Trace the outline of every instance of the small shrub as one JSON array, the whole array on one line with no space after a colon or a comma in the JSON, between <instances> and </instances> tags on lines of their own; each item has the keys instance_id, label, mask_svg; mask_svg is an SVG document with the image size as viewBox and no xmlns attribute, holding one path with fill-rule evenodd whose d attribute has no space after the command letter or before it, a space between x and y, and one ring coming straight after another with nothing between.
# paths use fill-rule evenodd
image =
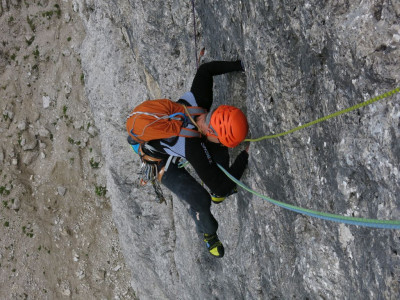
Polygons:
<instances>
[{"instance_id":1,"label":"small shrub","mask_svg":"<svg viewBox=\"0 0 400 300\"><path fill-rule=\"evenodd\" d=\"M55 11L49 11L42 13L42 16L45 17L49 19L51 18L54 12Z\"/></svg>"},{"instance_id":2,"label":"small shrub","mask_svg":"<svg viewBox=\"0 0 400 300\"><path fill-rule=\"evenodd\" d=\"M27 17L27 21L29 26L34 33L36 29L35 23L34 25L33 20L34 19L30 19L28 15Z\"/></svg>"},{"instance_id":3,"label":"small shrub","mask_svg":"<svg viewBox=\"0 0 400 300\"><path fill-rule=\"evenodd\" d=\"M95 191L96 195L103 197L106 195L107 190L105 186L99 186L95 185Z\"/></svg>"},{"instance_id":4,"label":"small shrub","mask_svg":"<svg viewBox=\"0 0 400 300\"><path fill-rule=\"evenodd\" d=\"M90 166L94 169L100 168L99 167L99 162L95 162L93 157L92 159L91 157L90 162Z\"/></svg>"},{"instance_id":5,"label":"small shrub","mask_svg":"<svg viewBox=\"0 0 400 300\"><path fill-rule=\"evenodd\" d=\"M54 6L56 9L55 13L56 13L58 18L62 17L61 16L61 10L59 5L57 4L54 5Z\"/></svg>"},{"instance_id":6,"label":"small shrub","mask_svg":"<svg viewBox=\"0 0 400 300\"><path fill-rule=\"evenodd\" d=\"M37 59L38 59L40 54L38 48L36 48L33 52L34 57Z\"/></svg>"},{"instance_id":7,"label":"small shrub","mask_svg":"<svg viewBox=\"0 0 400 300\"><path fill-rule=\"evenodd\" d=\"M35 36L33 36L28 40L26 40L26 41L29 47L31 44L32 44L35 38Z\"/></svg>"}]
</instances>

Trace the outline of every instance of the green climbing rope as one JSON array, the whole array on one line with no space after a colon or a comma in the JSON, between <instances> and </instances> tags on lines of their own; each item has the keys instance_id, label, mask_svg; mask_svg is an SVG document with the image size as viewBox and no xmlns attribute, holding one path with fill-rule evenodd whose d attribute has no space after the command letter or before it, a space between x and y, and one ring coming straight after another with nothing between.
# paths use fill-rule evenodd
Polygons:
<instances>
[{"instance_id":1,"label":"green climbing rope","mask_svg":"<svg viewBox=\"0 0 400 300\"><path fill-rule=\"evenodd\" d=\"M386 220L370 219L355 217L345 216L322 212L317 211L304 208L292 205L272 199L257 192L249 188L245 184L234 177L224 169L221 165L217 164L220 169L234 182L239 186L245 190L269 202L285 209L305 215L313 217L320 219L353 225L375 228L392 229L400 229L400 220Z\"/></svg>"},{"instance_id":2,"label":"green climbing rope","mask_svg":"<svg viewBox=\"0 0 400 300\"><path fill-rule=\"evenodd\" d=\"M353 106L336 112L318 119L313 121L284 132L272 135L267 135L259 138L251 139L247 139L244 141L256 142L267 139L271 139L287 135L294 132L324 121L352 111L369 105L375 102L393 95L400 92L400 86L390 91L385 93L364 102L357 104Z\"/></svg>"}]
</instances>

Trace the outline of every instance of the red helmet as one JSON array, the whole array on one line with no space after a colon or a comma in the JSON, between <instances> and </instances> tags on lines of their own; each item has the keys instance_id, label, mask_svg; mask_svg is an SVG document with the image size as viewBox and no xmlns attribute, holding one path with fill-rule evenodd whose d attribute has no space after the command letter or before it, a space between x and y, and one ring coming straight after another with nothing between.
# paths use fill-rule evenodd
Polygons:
<instances>
[{"instance_id":1,"label":"red helmet","mask_svg":"<svg viewBox=\"0 0 400 300\"><path fill-rule=\"evenodd\" d=\"M248 131L248 124L247 119L243 112L238 108L232 106L226 105L221 105L212 114L209 126L215 134L207 134L212 136L217 137L220 142L224 145L231 148L235 147L243 141L247 135Z\"/></svg>"}]
</instances>

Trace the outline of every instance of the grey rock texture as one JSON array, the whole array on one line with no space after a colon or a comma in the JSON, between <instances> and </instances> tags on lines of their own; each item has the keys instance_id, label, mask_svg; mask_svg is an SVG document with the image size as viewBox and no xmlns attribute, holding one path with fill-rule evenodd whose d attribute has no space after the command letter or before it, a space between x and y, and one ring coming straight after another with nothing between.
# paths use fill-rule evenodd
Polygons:
<instances>
[{"instance_id":1,"label":"grey rock texture","mask_svg":"<svg viewBox=\"0 0 400 300\"><path fill-rule=\"evenodd\" d=\"M139 161L126 143L125 118L132 108L145 99L164 97L176 99L189 89L196 70L192 5L190 1L175 0L157 1L82 1L74 1L74 10L80 12L86 27L86 36L81 51L86 91L101 137L107 172L107 187L126 260L132 271L132 285L139 299L399 299L400 233L394 230L370 229L318 220L283 210L243 191L212 209L220 224L219 235L226 248L226 256L218 261L207 254L184 205L172 195L168 195L168 206L155 204L151 187L139 188L137 172ZM222 1L195 1L198 48L206 47L204 61L243 59L247 74L231 74L219 77L215 83L215 104L227 103L240 106L249 116L252 137L281 132L366 100L400 85L400 4L396 1L371 0L357 1L282 1L274 0ZM400 153L400 95L391 98L282 138L251 144L249 168L243 179L250 187L277 200L312 209L344 215L384 219L400 219L400 175L399 171Z\"/></svg>"},{"instance_id":2,"label":"grey rock texture","mask_svg":"<svg viewBox=\"0 0 400 300\"><path fill-rule=\"evenodd\" d=\"M112 299L135 299L131 283L130 269L125 265L108 197L95 191L106 184L103 168L103 160L100 154L100 142L85 94L79 49L85 33L79 13L72 10L73 0L54 1L44 0L33 1L1 0L0 5L0 299Z\"/></svg>"}]
</instances>

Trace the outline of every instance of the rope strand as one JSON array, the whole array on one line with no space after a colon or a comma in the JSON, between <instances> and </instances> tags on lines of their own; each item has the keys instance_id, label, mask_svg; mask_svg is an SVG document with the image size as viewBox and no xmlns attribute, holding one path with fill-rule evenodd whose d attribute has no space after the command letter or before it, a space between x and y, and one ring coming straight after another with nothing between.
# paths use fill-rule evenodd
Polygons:
<instances>
[{"instance_id":1,"label":"rope strand","mask_svg":"<svg viewBox=\"0 0 400 300\"><path fill-rule=\"evenodd\" d=\"M233 181L238 185L247 191L271 203L288 210L309 216L325 220L343 223L353 225L376 228L391 229L400 229L400 220L380 220L374 219L358 218L354 217L344 216L307 209L292 205L272 199L257 192L253 190L248 187L243 183L234 177L229 173L219 164L217 164L220 169Z\"/></svg>"},{"instance_id":2,"label":"rope strand","mask_svg":"<svg viewBox=\"0 0 400 300\"><path fill-rule=\"evenodd\" d=\"M313 121L284 132L277 134L271 135L267 135L259 138L251 139L245 139L245 141L256 142L267 139L271 139L287 135L294 132L324 121L352 111L371 104L377 101L391 96L395 94L400 92L400 87L393 90L380 95L369 100L355 105L351 107L344 109L323 117Z\"/></svg>"}]
</instances>

